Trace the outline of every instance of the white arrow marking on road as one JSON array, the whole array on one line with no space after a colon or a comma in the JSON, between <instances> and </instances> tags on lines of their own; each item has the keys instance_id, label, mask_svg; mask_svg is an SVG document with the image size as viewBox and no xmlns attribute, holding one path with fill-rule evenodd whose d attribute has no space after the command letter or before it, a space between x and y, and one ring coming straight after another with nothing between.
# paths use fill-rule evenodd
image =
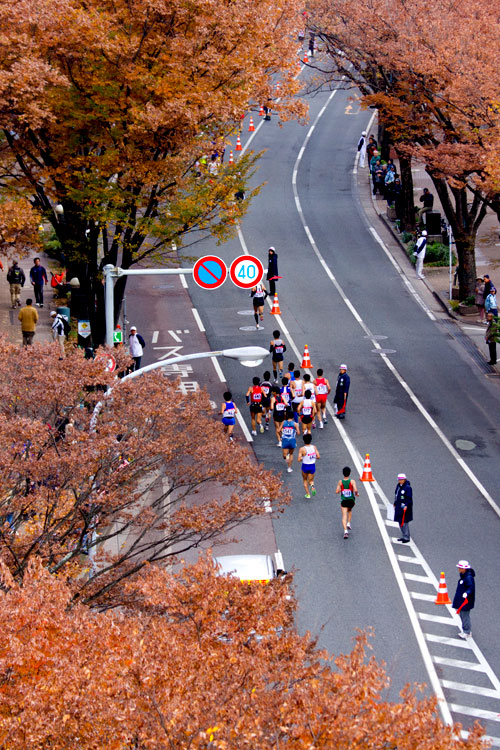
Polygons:
<instances>
[{"instance_id":1,"label":"white arrow marking on road","mask_svg":"<svg viewBox=\"0 0 500 750\"><path fill-rule=\"evenodd\" d=\"M183 347L182 345L180 346L153 347L154 350L166 350L166 353L158 357L158 360L162 360L177 355Z\"/></svg>"},{"instance_id":2,"label":"white arrow marking on road","mask_svg":"<svg viewBox=\"0 0 500 750\"><path fill-rule=\"evenodd\" d=\"M177 334L177 333L172 330L168 330L168 332L174 340L178 342L179 343L181 343L181 339Z\"/></svg>"}]
</instances>

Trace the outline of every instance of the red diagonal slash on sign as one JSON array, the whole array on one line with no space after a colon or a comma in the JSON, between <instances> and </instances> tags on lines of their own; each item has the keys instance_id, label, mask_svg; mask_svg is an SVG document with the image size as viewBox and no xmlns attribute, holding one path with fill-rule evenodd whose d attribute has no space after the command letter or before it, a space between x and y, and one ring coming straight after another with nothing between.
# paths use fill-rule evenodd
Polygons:
<instances>
[{"instance_id":1,"label":"red diagonal slash on sign","mask_svg":"<svg viewBox=\"0 0 500 750\"><path fill-rule=\"evenodd\" d=\"M219 281L220 277L218 277L210 271L210 269L203 263L201 263L200 266L202 268L209 274L215 279L213 280Z\"/></svg>"}]
</instances>

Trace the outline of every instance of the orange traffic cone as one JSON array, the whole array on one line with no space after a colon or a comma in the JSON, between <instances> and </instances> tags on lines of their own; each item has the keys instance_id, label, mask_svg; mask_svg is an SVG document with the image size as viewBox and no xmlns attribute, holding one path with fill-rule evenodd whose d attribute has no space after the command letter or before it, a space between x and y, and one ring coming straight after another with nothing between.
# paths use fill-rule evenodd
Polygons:
<instances>
[{"instance_id":1,"label":"orange traffic cone","mask_svg":"<svg viewBox=\"0 0 500 750\"><path fill-rule=\"evenodd\" d=\"M250 117L249 125L248 130L248 132L252 132L255 131L254 123L253 121L253 117Z\"/></svg>"},{"instance_id":2,"label":"orange traffic cone","mask_svg":"<svg viewBox=\"0 0 500 750\"><path fill-rule=\"evenodd\" d=\"M278 295L276 294L275 293L274 297L272 309L271 308L270 314L275 315L280 315L281 311L279 306Z\"/></svg>"},{"instance_id":3,"label":"orange traffic cone","mask_svg":"<svg viewBox=\"0 0 500 750\"><path fill-rule=\"evenodd\" d=\"M303 62L304 64L308 64L309 61L307 51L304 54Z\"/></svg>"},{"instance_id":4,"label":"orange traffic cone","mask_svg":"<svg viewBox=\"0 0 500 750\"><path fill-rule=\"evenodd\" d=\"M303 369L307 369L312 368L312 366L307 343L305 346L301 367Z\"/></svg>"},{"instance_id":5,"label":"orange traffic cone","mask_svg":"<svg viewBox=\"0 0 500 750\"><path fill-rule=\"evenodd\" d=\"M451 604L451 601L449 597L444 572L441 572L440 580L439 585L437 596L434 603L438 605L441 604Z\"/></svg>"},{"instance_id":6,"label":"orange traffic cone","mask_svg":"<svg viewBox=\"0 0 500 750\"><path fill-rule=\"evenodd\" d=\"M233 155L233 151L230 151L229 154L229 158L228 163L229 165L233 165L234 163Z\"/></svg>"},{"instance_id":7,"label":"orange traffic cone","mask_svg":"<svg viewBox=\"0 0 500 750\"><path fill-rule=\"evenodd\" d=\"M365 459L363 470L360 480L364 482L375 482L372 472L371 468L370 457L367 452Z\"/></svg>"},{"instance_id":8,"label":"orange traffic cone","mask_svg":"<svg viewBox=\"0 0 500 750\"><path fill-rule=\"evenodd\" d=\"M263 105L260 105L259 116L261 117L265 116L265 111Z\"/></svg>"},{"instance_id":9,"label":"orange traffic cone","mask_svg":"<svg viewBox=\"0 0 500 750\"><path fill-rule=\"evenodd\" d=\"M235 150L237 151L241 151L242 150L241 139L240 141L240 137L238 134Z\"/></svg>"}]
</instances>

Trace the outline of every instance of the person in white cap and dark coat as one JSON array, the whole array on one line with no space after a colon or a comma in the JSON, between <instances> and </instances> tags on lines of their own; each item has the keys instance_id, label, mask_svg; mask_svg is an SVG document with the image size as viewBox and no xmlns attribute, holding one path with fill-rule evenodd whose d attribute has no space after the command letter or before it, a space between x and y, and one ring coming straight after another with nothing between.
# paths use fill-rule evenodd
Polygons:
<instances>
[{"instance_id":1,"label":"person in white cap and dark coat","mask_svg":"<svg viewBox=\"0 0 500 750\"><path fill-rule=\"evenodd\" d=\"M472 568L467 560L460 560L456 566L458 569L460 577L457 586L452 605L456 610L462 622L462 632L458 633L459 637L466 640L471 638L471 628L470 611L474 608L475 600L475 572Z\"/></svg>"},{"instance_id":2,"label":"person in white cap and dark coat","mask_svg":"<svg viewBox=\"0 0 500 750\"><path fill-rule=\"evenodd\" d=\"M268 251L268 264L267 275L266 277L269 283L270 294L274 297L276 293L276 281L280 278L278 274L278 255L274 247L270 247Z\"/></svg>"},{"instance_id":3,"label":"person in white cap and dark coat","mask_svg":"<svg viewBox=\"0 0 500 750\"><path fill-rule=\"evenodd\" d=\"M336 411L335 416L339 419L344 419L346 412L346 406L350 385L350 378L347 372L347 364L341 364L339 368L339 373L337 381L334 399L334 403L336 407Z\"/></svg>"},{"instance_id":4,"label":"person in white cap and dark coat","mask_svg":"<svg viewBox=\"0 0 500 750\"><path fill-rule=\"evenodd\" d=\"M420 236L417 240L413 254L416 259L416 274L418 279L424 279L423 268L424 261L426 252L427 242L427 231L423 230Z\"/></svg>"},{"instance_id":5,"label":"person in white cap and dark coat","mask_svg":"<svg viewBox=\"0 0 500 750\"><path fill-rule=\"evenodd\" d=\"M140 369L141 365L141 361L145 347L145 343L143 337L137 333L137 329L135 325L130 328L129 341L129 351L130 355L134 360L134 364L133 371Z\"/></svg>"},{"instance_id":6,"label":"person in white cap and dark coat","mask_svg":"<svg viewBox=\"0 0 500 750\"><path fill-rule=\"evenodd\" d=\"M401 536L398 541L404 543L410 543L410 535L409 524L413 519L413 504L412 489L409 481L404 473L399 473L397 479L397 483L395 491L394 508L394 520L399 524L401 532Z\"/></svg>"},{"instance_id":7,"label":"person in white cap and dark coat","mask_svg":"<svg viewBox=\"0 0 500 750\"><path fill-rule=\"evenodd\" d=\"M359 166L364 169L366 160L367 147L366 138L366 131L362 131L362 133L358 142L357 149L359 153Z\"/></svg>"}]
</instances>

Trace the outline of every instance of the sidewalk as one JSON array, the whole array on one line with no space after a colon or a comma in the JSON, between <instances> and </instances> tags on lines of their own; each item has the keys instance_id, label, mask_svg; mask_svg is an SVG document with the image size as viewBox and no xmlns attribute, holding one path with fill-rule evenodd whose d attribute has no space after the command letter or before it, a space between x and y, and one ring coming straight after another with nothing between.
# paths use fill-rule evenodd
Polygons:
<instances>
[{"instance_id":1,"label":"sidewalk","mask_svg":"<svg viewBox=\"0 0 500 750\"><path fill-rule=\"evenodd\" d=\"M470 342L468 348L476 361L484 360L483 372L500 373L500 362L494 367L488 365L489 353L484 337L486 327L480 322L478 314L463 316L453 311L449 304L449 267L424 267L426 279L417 281L414 273L413 278L417 284L424 284L448 314L460 327L461 332ZM478 277L488 273L495 285L500 282L500 230L496 214L489 209L479 229L476 240L476 264ZM357 176L359 188L369 188L373 210L380 220L391 232L401 250L401 257L408 258L394 221L387 219L387 203L380 195L373 196L369 171L367 167L363 169L358 166ZM425 186L434 194L434 210L441 212L442 217L446 218L436 192L423 164L415 162L412 169L414 185L415 204L420 205L418 200ZM412 278L412 274L405 269L406 275Z\"/></svg>"},{"instance_id":2,"label":"sidewalk","mask_svg":"<svg viewBox=\"0 0 500 750\"><path fill-rule=\"evenodd\" d=\"M54 301L54 292L50 285L50 272L60 268L58 263L42 252L27 257L18 259L19 265L25 273L26 281L21 293L21 302L24 307L27 298L32 298L34 303L34 293L29 277L29 271L33 265L33 257L39 257L41 265L45 267L49 281L44 290L44 305L42 309L36 308L39 316L34 343L52 341L50 312L57 307ZM11 309L10 286L6 279L7 273L11 262L4 257L1 258L5 270L0 273L0 329L11 342L22 344L22 339L20 323L18 319L19 309Z\"/></svg>"}]
</instances>

